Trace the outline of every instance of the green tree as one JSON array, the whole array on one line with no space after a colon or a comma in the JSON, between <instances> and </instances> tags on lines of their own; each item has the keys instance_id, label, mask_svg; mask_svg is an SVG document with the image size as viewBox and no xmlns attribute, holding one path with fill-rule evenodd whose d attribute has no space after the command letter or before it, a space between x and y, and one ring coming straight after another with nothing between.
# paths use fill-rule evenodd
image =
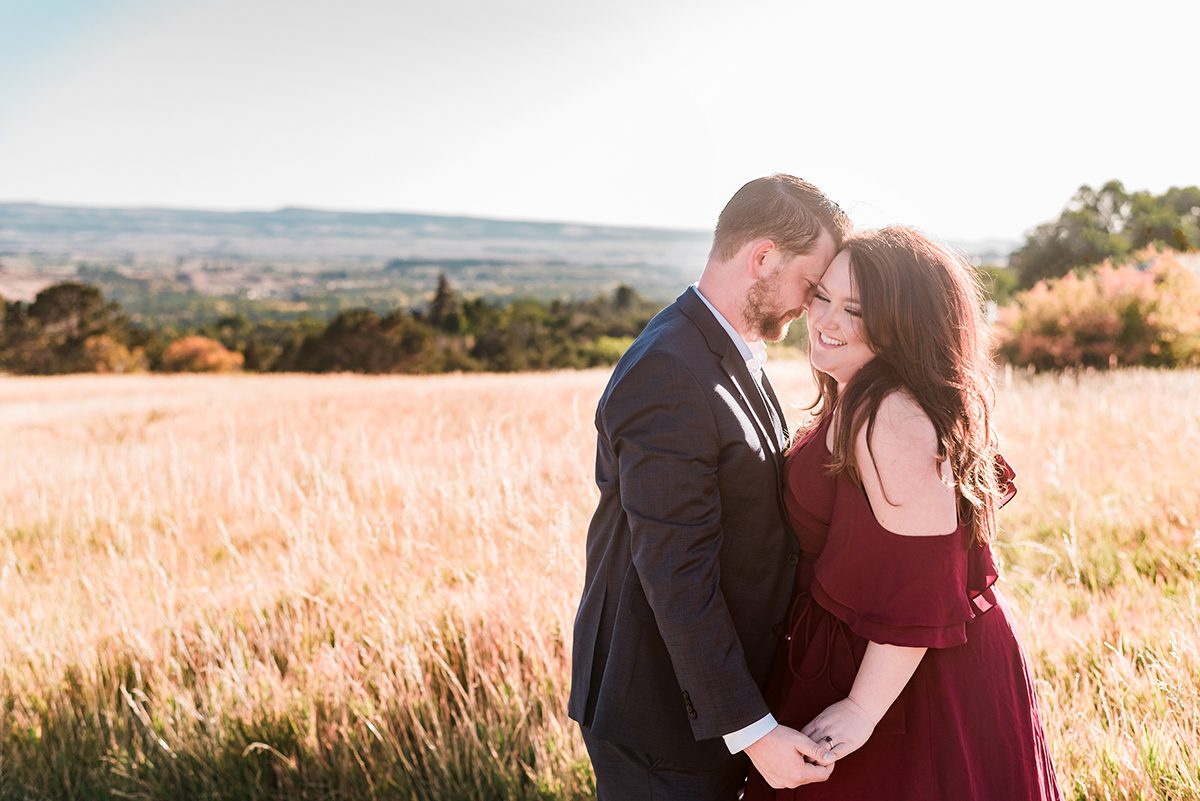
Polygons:
<instances>
[{"instance_id":1,"label":"green tree","mask_svg":"<svg viewBox=\"0 0 1200 801\"><path fill-rule=\"evenodd\" d=\"M1021 287L1028 287L1043 279L1062 276L1075 267L1098 263L1108 258L1122 256L1130 250L1129 242L1121 233L1123 214L1130 199L1119 181L1111 181L1097 191L1086 185L1080 188L1056 221L1039 225L1011 257L1010 265L1018 273Z\"/></svg>"},{"instance_id":2,"label":"green tree","mask_svg":"<svg viewBox=\"0 0 1200 801\"><path fill-rule=\"evenodd\" d=\"M487 369L507 372L573 366L564 363L560 337L555 336L556 316L543 304L529 300L512 302L500 315L495 326L479 334L470 355L485 365Z\"/></svg>"},{"instance_id":3,"label":"green tree","mask_svg":"<svg viewBox=\"0 0 1200 801\"><path fill-rule=\"evenodd\" d=\"M436 360L430 351L435 331L423 323L400 311L381 317L370 309L360 308L342 312L319 334L307 337L302 345L296 365L298 369L315 372L344 371L369 373L424 372L436 366Z\"/></svg>"},{"instance_id":4,"label":"green tree","mask_svg":"<svg viewBox=\"0 0 1200 801\"><path fill-rule=\"evenodd\" d=\"M1006 305L1012 298L1017 289L1018 278L1014 271L1010 268L991 265L982 265L978 270L982 285L989 299L1000 306Z\"/></svg>"},{"instance_id":5,"label":"green tree","mask_svg":"<svg viewBox=\"0 0 1200 801\"><path fill-rule=\"evenodd\" d=\"M8 305L6 316L3 367L14 372L36 374L141 369L147 334L132 325L116 303L106 303L99 288L77 282L64 282L41 290L31 304Z\"/></svg>"},{"instance_id":6,"label":"green tree","mask_svg":"<svg viewBox=\"0 0 1200 801\"><path fill-rule=\"evenodd\" d=\"M613 300L613 304L618 312L626 312L632 310L643 302L636 290L626 285L619 285L614 293Z\"/></svg>"},{"instance_id":7,"label":"green tree","mask_svg":"<svg viewBox=\"0 0 1200 801\"><path fill-rule=\"evenodd\" d=\"M1170 188L1161 198L1144 191L1137 193L1131 197L1128 231L1133 249L1139 249L1158 242L1180 251L1200 248L1200 187Z\"/></svg>"},{"instance_id":8,"label":"green tree","mask_svg":"<svg viewBox=\"0 0 1200 801\"><path fill-rule=\"evenodd\" d=\"M29 315L37 324L45 336L57 340L69 340L87 333L100 333L107 327L106 310L101 291L93 286L76 282L64 282L42 290L36 297L29 309Z\"/></svg>"},{"instance_id":9,"label":"green tree","mask_svg":"<svg viewBox=\"0 0 1200 801\"><path fill-rule=\"evenodd\" d=\"M1132 251L1155 243L1181 250L1200 249L1200 187L1171 188L1160 197L1144 191L1131 193L1118 181L1113 180L1096 189L1084 184L1075 194L1057 220L1037 226L1013 255L1009 264L1017 273L1021 288L1027 288L1044 279L1060 277L1077 268L1094 266L1108 259L1120 259Z\"/></svg>"},{"instance_id":10,"label":"green tree","mask_svg":"<svg viewBox=\"0 0 1200 801\"><path fill-rule=\"evenodd\" d=\"M441 331L454 334L461 333L465 327L462 312L462 301L458 294L451 286L446 274L443 272L439 274L437 289L428 309L427 318L430 324Z\"/></svg>"}]
</instances>

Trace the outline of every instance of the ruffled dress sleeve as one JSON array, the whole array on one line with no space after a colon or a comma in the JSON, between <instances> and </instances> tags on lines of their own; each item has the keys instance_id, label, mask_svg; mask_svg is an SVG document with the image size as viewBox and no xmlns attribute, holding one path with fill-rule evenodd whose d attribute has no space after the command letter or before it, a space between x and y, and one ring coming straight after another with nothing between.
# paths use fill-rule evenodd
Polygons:
<instances>
[{"instance_id":1,"label":"ruffled dress sleeve","mask_svg":"<svg viewBox=\"0 0 1200 801\"><path fill-rule=\"evenodd\" d=\"M813 599L861 636L873 642L912 647L949 648L967 642L967 623L996 604L992 589L998 575L989 546L977 544L962 524L953 533L940 536L903 536L887 530L876 519L863 492L845 479L838 479L827 542L814 566ZM1006 461L999 457L997 467L1004 493L1001 504L1008 502L1015 493L1014 473Z\"/></svg>"}]
</instances>

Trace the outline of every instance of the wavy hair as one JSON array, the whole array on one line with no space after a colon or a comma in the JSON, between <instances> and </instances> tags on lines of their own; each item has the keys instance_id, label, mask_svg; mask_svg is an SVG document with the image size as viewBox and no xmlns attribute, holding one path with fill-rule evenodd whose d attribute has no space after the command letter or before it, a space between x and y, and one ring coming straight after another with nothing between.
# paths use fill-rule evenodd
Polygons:
<instances>
[{"instance_id":1,"label":"wavy hair","mask_svg":"<svg viewBox=\"0 0 1200 801\"><path fill-rule=\"evenodd\" d=\"M858 431L866 425L868 449L881 401L892 392L904 389L929 416L938 437L938 462L948 460L955 484L959 521L966 524L975 540L983 544L993 539L1000 496L995 438L989 422L993 398L990 332L983 315L983 297L977 273L965 260L913 228L894 226L856 234L845 241L842 249L849 251L851 275L860 301L864 338L875 356L849 380L840 396L835 379L815 371L820 396L814 404L822 418L835 410L831 470L862 486L853 446Z\"/></svg>"}]
</instances>

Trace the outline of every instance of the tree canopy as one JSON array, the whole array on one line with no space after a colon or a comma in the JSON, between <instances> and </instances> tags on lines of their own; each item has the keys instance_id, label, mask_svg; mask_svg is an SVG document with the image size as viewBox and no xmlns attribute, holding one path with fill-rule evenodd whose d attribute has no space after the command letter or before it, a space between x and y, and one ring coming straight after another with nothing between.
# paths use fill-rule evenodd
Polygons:
<instances>
[{"instance_id":1,"label":"tree canopy","mask_svg":"<svg viewBox=\"0 0 1200 801\"><path fill-rule=\"evenodd\" d=\"M1146 191L1128 192L1120 181L1112 180L1096 190L1087 185L1080 187L1057 220L1037 226L1011 257L1010 265L1016 272L1022 287L1027 288L1044 279L1060 277L1077 268L1098 264L1109 259L1118 259L1155 243L1182 251L1200 249L1200 187L1174 187L1159 196Z\"/></svg>"},{"instance_id":2,"label":"tree canopy","mask_svg":"<svg viewBox=\"0 0 1200 801\"><path fill-rule=\"evenodd\" d=\"M501 305L461 297L443 274L425 309L395 308L383 315L363 306L344 310L327 322L314 319L256 321L234 314L195 330L151 323L149 328L133 323L117 303L106 302L98 287L72 281L47 287L30 303L0 301L0 371L29 374L76 372L124 372L140 370L191 371L225 370L390 373L433 373L457 370L505 371L595 366L614 362L660 306L622 285L609 296L583 300L545 302L520 298Z\"/></svg>"}]
</instances>

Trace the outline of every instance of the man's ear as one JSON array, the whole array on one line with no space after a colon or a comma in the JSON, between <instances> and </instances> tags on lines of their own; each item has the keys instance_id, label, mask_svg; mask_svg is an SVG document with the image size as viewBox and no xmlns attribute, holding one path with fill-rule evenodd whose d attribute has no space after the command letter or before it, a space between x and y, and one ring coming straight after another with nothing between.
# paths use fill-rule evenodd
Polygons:
<instances>
[{"instance_id":1,"label":"man's ear","mask_svg":"<svg viewBox=\"0 0 1200 801\"><path fill-rule=\"evenodd\" d=\"M750 243L748 247L745 265L750 278L755 281L767 276L774 272L773 254L778 248L772 239L759 239Z\"/></svg>"}]
</instances>

